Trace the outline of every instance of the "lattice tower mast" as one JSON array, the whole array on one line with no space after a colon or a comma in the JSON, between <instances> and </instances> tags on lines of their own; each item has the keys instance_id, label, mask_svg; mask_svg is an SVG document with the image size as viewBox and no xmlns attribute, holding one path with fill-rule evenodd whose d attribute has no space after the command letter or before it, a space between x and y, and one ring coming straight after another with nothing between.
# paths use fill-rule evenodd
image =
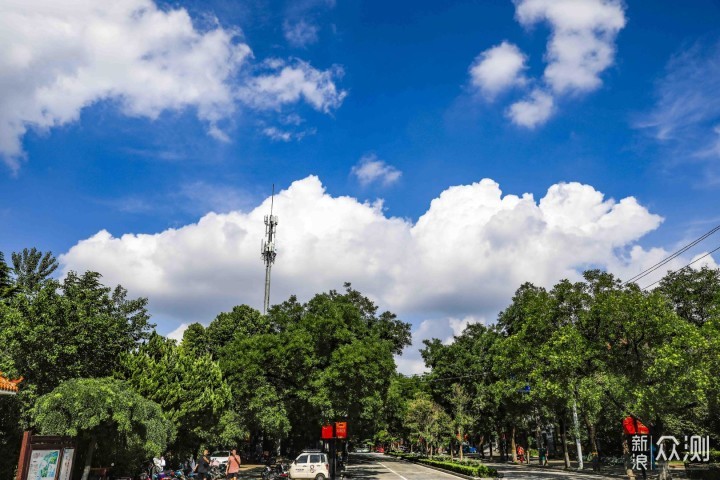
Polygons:
<instances>
[{"instance_id":1,"label":"lattice tower mast","mask_svg":"<svg viewBox=\"0 0 720 480\"><path fill-rule=\"evenodd\" d=\"M262 242L261 247L261 254L266 267L265 280L265 286L263 310L264 315L269 308L271 276L271 269L276 257L276 248L275 243L276 229L278 222L278 217L272 214L274 201L274 183L271 199L271 208L270 215L264 216L264 222L266 227L265 232L265 237Z\"/></svg>"}]
</instances>

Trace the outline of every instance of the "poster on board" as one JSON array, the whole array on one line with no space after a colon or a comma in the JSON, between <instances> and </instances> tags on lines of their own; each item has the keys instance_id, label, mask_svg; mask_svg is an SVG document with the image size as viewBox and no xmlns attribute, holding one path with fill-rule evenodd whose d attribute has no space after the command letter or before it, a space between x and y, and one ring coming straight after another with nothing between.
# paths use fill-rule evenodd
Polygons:
<instances>
[{"instance_id":1,"label":"poster on board","mask_svg":"<svg viewBox=\"0 0 720 480\"><path fill-rule=\"evenodd\" d=\"M58 480L70 480L71 470L73 463L74 452L74 448L64 448L62 457L60 465Z\"/></svg>"},{"instance_id":2,"label":"poster on board","mask_svg":"<svg viewBox=\"0 0 720 480\"><path fill-rule=\"evenodd\" d=\"M55 480L60 454L60 450L34 450L31 455L27 478L27 480Z\"/></svg>"}]
</instances>

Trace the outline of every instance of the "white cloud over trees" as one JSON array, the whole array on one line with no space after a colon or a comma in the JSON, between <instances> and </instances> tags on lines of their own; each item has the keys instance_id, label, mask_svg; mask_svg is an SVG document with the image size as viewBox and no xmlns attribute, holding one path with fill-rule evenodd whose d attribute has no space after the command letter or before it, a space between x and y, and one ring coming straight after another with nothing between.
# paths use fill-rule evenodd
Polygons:
<instances>
[{"instance_id":1,"label":"white cloud over trees","mask_svg":"<svg viewBox=\"0 0 720 480\"><path fill-rule=\"evenodd\" d=\"M645 250L636 244L637 240L660 225L662 219L630 197L615 201L590 186L572 182L552 185L538 202L531 194L503 195L498 184L490 179L445 189L416 222L384 215L382 202L364 203L347 196L334 197L328 194L317 177L311 176L295 182L275 196L275 212L280 218L277 240L278 258L273 270L272 302L279 302L296 293L302 301L316 293L339 287L347 280L382 306L416 322L416 341L424 334L447 338L471 321L494 321L498 312L508 304L515 289L526 280L546 287L563 278L577 279L584 268L603 267L626 279L667 255L664 249ZM149 296L151 310L167 332L192 321L208 322L219 312L243 303L258 307L262 304L264 270L258 248L264 232L263 217L269 210L270 198L251 210L207 214L196 223L153 234L126 234L115 236L104 230L76 244L60 258L64 271L92 269L101 272L108 283L122 283L134 295ZM416 352L404 359L406 372L418 368ZM667 269L685 264L681 257Z\"/></svg>"}]
</instances>

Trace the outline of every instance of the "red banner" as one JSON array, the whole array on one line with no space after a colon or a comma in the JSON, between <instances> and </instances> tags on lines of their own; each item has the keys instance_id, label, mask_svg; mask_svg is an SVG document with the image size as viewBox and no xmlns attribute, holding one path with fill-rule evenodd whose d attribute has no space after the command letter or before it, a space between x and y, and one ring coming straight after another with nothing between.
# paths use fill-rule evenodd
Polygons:
<instances>
[{"instance_id":1,"label":"red banner","mask_svg":"<svg viewBox=\"0 0 720 480\"><path fill-rule=\"evenodd\" d=\"M321 439L332 439L333 437L333 426L331 425L323 425L321 428Z\"/></svg>"},{"instance_id":2,"label":"red banner","mask_svg":"<svg viewBox=\"0 0 720 480\"><path fill-rule=\"evenodd\" d=\"M339 438L347 438L347 422L337 422L335 423L336 437Z\"/></svg>"},{"instance_id":3,"label":"red banner","mask_svg":"<svg viewBox=\"0 0 720 480\"><path fill-rule=\"evenodd\" d=\"M638 420L628 415L623 421L623 427L624 433L629 435L642 434L650 434L648 427Z\"/></svg>"}]
</instances>

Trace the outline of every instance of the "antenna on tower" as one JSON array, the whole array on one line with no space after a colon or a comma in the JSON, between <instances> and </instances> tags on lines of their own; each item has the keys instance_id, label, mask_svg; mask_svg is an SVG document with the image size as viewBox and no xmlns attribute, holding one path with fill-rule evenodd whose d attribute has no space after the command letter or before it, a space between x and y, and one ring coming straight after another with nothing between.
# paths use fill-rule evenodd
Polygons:
<instances>
[{"instance_id":1,"label":"antenna on tower","mask_svg":"<svg viewBox=\"0 0 720 480\"><path fill-rule=\"evenodd\" d=\"M276 229L278 222L278 217L272 214L274 203L274 183L272 187L271 204L270 215L264 215L264 222L266 227L265 232L265 237L261 244L261 255L266 266L265 283L265 291L264 295L263 314L265 314L269 308L270 285L271 279L271 267L275 260L276 256L275 239Z\"/></svg>"}]
</instances>

